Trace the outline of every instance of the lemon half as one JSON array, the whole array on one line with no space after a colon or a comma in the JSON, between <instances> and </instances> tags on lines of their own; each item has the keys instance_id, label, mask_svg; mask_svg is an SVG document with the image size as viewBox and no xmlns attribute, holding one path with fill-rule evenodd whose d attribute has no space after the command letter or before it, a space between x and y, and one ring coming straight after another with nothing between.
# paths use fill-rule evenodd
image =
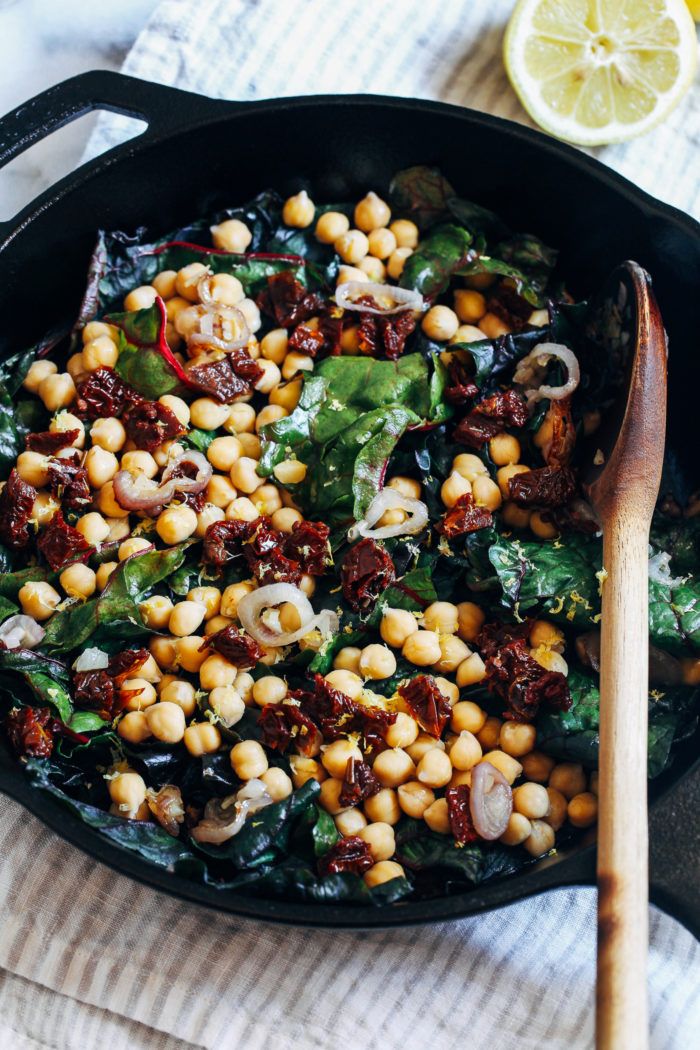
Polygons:
<instances>
[{"instance_id":1,"label":"lemon half","mask_svg":"<svg viewBox=\"0 0 700 1050\"><path fill-rule=\"evenodd\" d=\"M690 86L697 67L698 51L694 22L684 0L519 0L509 23L504 42L504 58L508 76L525 109L537 124L558 138L589 146L621 141L643 134L664 119Z\"/></svg>"}]
</instances>

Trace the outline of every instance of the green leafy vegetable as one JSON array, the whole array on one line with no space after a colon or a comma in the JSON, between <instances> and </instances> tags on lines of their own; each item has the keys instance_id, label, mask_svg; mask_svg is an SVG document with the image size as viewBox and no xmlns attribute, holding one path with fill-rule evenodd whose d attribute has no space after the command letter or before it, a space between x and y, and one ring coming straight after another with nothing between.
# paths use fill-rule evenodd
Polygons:
<instances>
[{"instance_id":1,"label":"green leafy vegetable","mask_svg":"<svg viewBox=\"0 0 700 1050\"><path fill-rule=\"evenodd\" d=\"M119 356L114 370L144 397L155 400L164 395L182 393L186 385L183 381L183 371L169 347L165 335L166 317L162 303L158 301L150 307L136 311L111 314L105 319L120 329Z\"/></svg>"},{"instance_id":2,"label":"green leafy vegetable","mask_svg":"<svg viewBox=\"0 0 700 1050\"><path fill-rule=\"evenodd\" d=\"M417 249L406 259L399 284L403 287L416 290L426 297L434 297L446 289L452 276L463 270L470 260L469 250L473 240L469 231L453 224L445 224L434 229L422 239Z\"/></svg>"},{"instance_id":3,"label":"green leafy vegetable","mask_svg":"<svg viewBox=\"0 0 700 1050\"><path fill-rule=\"evenodd\" d=\"M444 869L460 879L474 885L492 877L513 872L523 866L523 860L513 850L494 844L475 843L463 846L456 845L453 838L424 830L419 821L405 819L398 828L396 857L410 872L419 872L429 869Z\"/></svg>"}]
</instances>

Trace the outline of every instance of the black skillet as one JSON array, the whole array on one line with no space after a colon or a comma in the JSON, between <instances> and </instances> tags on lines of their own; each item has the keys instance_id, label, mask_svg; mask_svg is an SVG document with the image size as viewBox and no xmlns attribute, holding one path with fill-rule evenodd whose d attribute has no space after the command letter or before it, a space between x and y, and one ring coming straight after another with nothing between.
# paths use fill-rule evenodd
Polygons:
<instances>
[{"instance_id":1,"label":"black skillet","mask_svg":"<svg viewBox=\"0 0 700 1050\"><path fill-rule=\"evenodd\" d=\"M85 281L87 263L98 227L129 230L143 224L160 234L196 215L204 196L219 205L243 202L268 186L287 194L306 184L316 201L353 199L370 188L381 190L395 171L413 164L437 164L460 194L495 209L517 229L530 229L561 249L563 267L577 296L589 295L618 261L633 258L651 273L670 338L670 444L692 453L697 436L697 334L700 330L700 226L687 216L650 198L637 187L576 150L510 122L445 104L367 96L309 97L240 104L212 100L111 73L92 72L58 84L0 120L0 167L54 130L90 110L105 109L142 118L149 124L145 133L84 166L40 196L11 221L0 224L0 353L8 354L75 316ZM337 905L321 906L243 897L187 882L114 846L28 783L19 767L0 744L0 787L72 844L118 870L168 893L234 914L278 922L323 926L368 927L435 921L476 913L560 886L594 883L594 846L582 842L517 874L454 896L378 909ZM700 731L677 751L673 767L651 784L651 898L700 935L700 839L691 837L698 804L687 806L688 781L681 794L676 787L696 763ZM700 780L696 772L691 790L700 802Z\"/></svg>"}]
</instances>

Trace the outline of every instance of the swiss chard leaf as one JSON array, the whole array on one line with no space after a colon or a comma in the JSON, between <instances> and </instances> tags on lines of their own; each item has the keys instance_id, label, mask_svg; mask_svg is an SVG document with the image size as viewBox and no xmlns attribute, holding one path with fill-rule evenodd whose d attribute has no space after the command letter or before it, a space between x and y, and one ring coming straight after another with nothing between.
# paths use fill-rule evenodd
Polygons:
<instances>
[{"instance_id":1,"label":"swiss chard leaf","mask_svg":"<svg viewBox=\"0 0 700 1050\"><path fill-rule=\"evenodd\" d=\"M393 209L409 217L423 230L442 220L451 217L468 229L488 237L506 237L510 231L498 215L482 206L458 197L453 187L437 168L421 165L405 169L395 175L390 185L389 194Z\"/></svg>"},{"instance_id":2,"label":"swiss chard leaf","mask_svg":"<svg viewBox=\"0 0 700 1050\"><path fill-rule=\"evenodd\" d=\"M494 844L475 843L459 847L451 836L445 836L425 830L418 821L408 820L401 823L397 838L396 856L400 863L411 872L418 873L438 869L472 885L476 885L488 879L515 871L523 866L523 859L513 850Z\"/></svg>"},{"instance_id":3,"label":"swiss chard leaf","mask_svg":"<svg viewBox=\"0 0 700 1050\"><path fill-rule=\"evenodd\" d=\"M400 281L402 287L416 290L426 297L431 298L438 295L446 289L453 275L462 271L472 257L469 250L473 239L469 231L462 227L448 223L434 228L421 241L418 248L406 259Z\"/></svg>"},{"instance_id":4,"label":"swiss chard leaf","mask_svg":"<svg viewBox=\"0 0 700 1050\"><path fill-rule=\"evenodd\" d=\"M0 595L0 624L9 617L18 613L18 606L3 595Z\"/></svg>"},{"instance_id":5,"label":"swiss chard leaf","mask_svg":"<svg viewBox=\"0 0 700 1050\"><path fill-rule=\"evenodd\" d=\"M191 446L204 453L205 453L216 436L216 431L205 430L197 428L192 428L186 435L179 439L182 443Z\"/></svg>"},{"instance_id":6,"label":"swiss chard leaf","mask_svg":"<svg viewBox=\"0 0 700 1050\"><path fill-rule=\"evenodd\" d=\"M109 314L106 320L120 329L120 350L115 370L120 376L146 398L156 400L163 395L182 393L186 386L184 371L168 346L165 334L166 318L163 302L159 299L150 307L137 311Z\"/></svg>"}]
</instances>

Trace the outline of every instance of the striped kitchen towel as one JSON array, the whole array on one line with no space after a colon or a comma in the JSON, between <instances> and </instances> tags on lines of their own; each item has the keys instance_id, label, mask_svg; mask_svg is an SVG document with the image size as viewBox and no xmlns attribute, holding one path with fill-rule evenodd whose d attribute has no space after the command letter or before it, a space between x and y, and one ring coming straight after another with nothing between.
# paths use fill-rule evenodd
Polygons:
<instances>
[{"instance_id":1,"label":"striped kitchen towel","mask_svg":"<svg viewBox=\"0 0 700 1050\"><path fill-rule=\"evenodd\" d=\"M298 930L243 922L173 900L113 873L69 847L13 802L0 798L3 850L0 860L0 1047L132 1050L291 1050L332 1050L347 1045L365 1050L398 1050L403 1047L578 1050L592 1045L596 897L591 889L561 890L478 917L414 929L368 933ZM528 122L505 79L499 49L512 0L376 0L368 5L349 0L164 0L137 41L123 68L130 74L219 97L245 99L317 92L372 92L441 99ZM700 945L674 921L652 908L649 973L653 1050L684 1050L696 1044L700 1024ZM695 174L700 123L700 92L695 89L664 125L641 141L596 151L602 159L653 193L698 215L700 190ZM89 146L93 155L123 135L122 120L103 119Z\"/></svg>"}]
</instances>

